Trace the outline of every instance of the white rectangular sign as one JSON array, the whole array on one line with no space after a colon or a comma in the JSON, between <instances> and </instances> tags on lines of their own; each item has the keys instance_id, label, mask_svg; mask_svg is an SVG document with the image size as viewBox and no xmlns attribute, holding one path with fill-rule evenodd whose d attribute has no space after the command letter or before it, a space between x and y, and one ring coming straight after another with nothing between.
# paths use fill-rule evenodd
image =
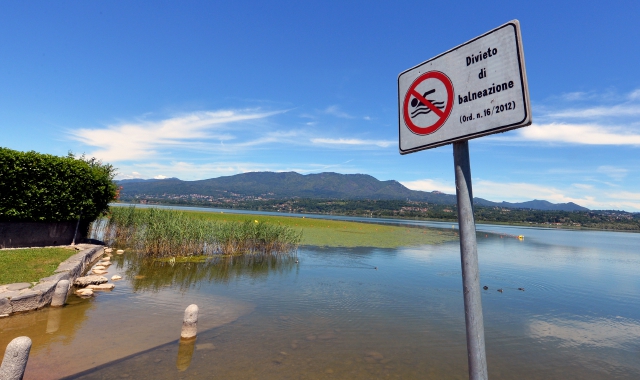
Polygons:
<instances>
[{"instance_id":1,"label":"white rectangular sign","mask_svg":"<svg viewBox=\"0 0 640 380\"><path fill-rule=\"evenodd\" d=\"M526 126L531 124L531 113L519 22L514 20L399 74L398 80L399 128L399 147L401 155L409 153Z\"/></svg>"}]
</instances>

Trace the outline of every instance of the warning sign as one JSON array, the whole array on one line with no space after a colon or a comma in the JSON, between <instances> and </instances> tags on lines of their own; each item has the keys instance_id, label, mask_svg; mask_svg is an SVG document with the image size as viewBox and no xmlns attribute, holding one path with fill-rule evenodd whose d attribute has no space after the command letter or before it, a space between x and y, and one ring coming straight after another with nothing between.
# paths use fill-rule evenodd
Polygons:
<instances>
[{"instance_id":1,"label":"warning sign","mask_svg":"<svg viewBox=\"0 0 640 380\"><path fill-rule=\"evenodd\" d=\"M436 71L432 71L419 76L409 88L405 96L403 108L404 116L404 121L409 129L414 133L420 135L424 135L432 133L439 129L446 121L450 114L453 106L453 87L450 79L443 73Z\"/></svg>"},{"instance_id":2,"label":"warning sign","mask_svg":"<svg viewBox=\"0 0 640 380\"><path fill-rule=\"evenodd\" d=\"M531 113L519 22L514 20L399 74L398 84L399 148L401 155L526 126L531 124Z\"/></svg>"}]
</instances>

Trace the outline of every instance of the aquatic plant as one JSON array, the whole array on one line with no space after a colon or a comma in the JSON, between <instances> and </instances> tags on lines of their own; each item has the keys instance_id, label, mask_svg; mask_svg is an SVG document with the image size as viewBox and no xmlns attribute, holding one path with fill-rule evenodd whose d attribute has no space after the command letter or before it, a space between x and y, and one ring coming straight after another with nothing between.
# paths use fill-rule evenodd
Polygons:
<instances>
[{"instance_id":1,"label":"aquatic plant","mask_svg":"<svg viewBox=\"0 0 640 380\"><path fill-rule=\"evenodd\" d=\"M106 222L94 224L93 236L100 236L109 245L134 248L144 256L159 257L224 254L231 255L260 253L264 254L289 252L297 248L303 233L290 227L251 220L240 222L221 222L195 218L187 212L155 208L139 209L132 207L113 207Z\"/></svg>"}]
</instances>

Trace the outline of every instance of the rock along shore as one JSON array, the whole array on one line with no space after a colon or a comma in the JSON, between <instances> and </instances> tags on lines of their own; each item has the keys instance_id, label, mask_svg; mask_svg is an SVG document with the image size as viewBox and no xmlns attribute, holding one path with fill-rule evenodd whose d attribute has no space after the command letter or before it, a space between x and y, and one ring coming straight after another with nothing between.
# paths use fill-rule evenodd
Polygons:
<instances>
[{"instance_id":1,"label":"rock along shore","mask_svg":"<svg viewBox=\"0 0 640 380\"><path fill-rule=\"evenodd\" d=\"M70 257L60 264L53 275L42 279L37 284L27 283L20 283L0 285L0 317L4 317L14 313L23 312L39 309L50 304L57 284L61 280L68 280L69 284L73 284L75 280L88 270L95 261L104 254L104 247L100 245L84 244L79 244L74 247L80 248L79 252Z\"/></svg>"}]
</instances>

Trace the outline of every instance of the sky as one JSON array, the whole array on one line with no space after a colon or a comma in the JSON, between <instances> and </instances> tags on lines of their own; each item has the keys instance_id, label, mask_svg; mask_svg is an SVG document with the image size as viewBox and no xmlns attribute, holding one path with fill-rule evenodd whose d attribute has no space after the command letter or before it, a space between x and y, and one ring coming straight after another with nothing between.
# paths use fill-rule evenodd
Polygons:
<instances>
[{"instance_id":1,"label":"sky","mask_svg":"<svg viewBox=\"0 0 640 380\"><path fill-rule=\"evenodd\" d=\"M520 20L533 123L528 127L469 141L474 196L490 200L515 202L542 199L556 203L573 202L591 209L640 210L640 1L494 1L472 2L394 1L254 1L232 2L190 1L36 1L0 2L0 147L65 156L69 151L95 157L118 168L117 179L177 177L184 180L198 180L253 171L294 171L304 174L327 172L368 174L380 180L397 180L411 189L455 193L452 145L400 156L398 149L398 73L514 19Z\"/></svg>"}]
</instances>

